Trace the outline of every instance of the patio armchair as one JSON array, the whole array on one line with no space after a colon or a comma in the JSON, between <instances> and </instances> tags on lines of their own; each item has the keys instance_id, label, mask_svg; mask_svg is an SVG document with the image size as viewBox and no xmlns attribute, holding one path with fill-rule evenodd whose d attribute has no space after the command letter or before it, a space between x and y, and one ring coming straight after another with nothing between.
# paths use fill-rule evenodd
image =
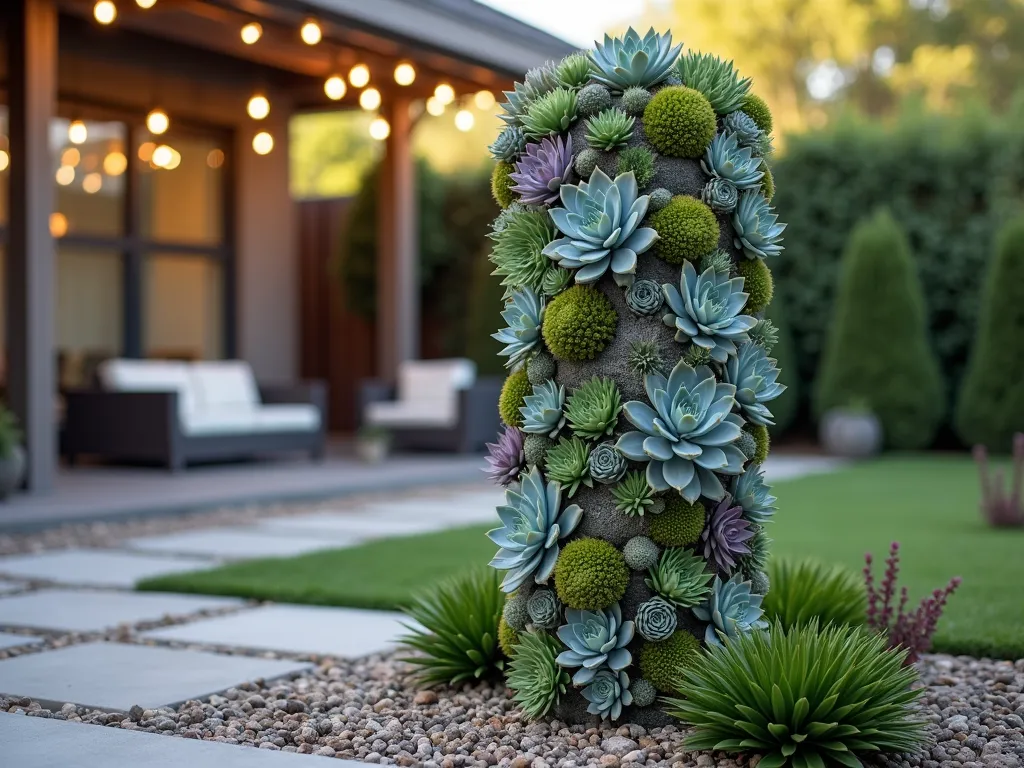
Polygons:
<instances>
[{"instance_id":1,"label":"patio armchair","mask_svg":"<svg viewBox=\"0 0 1024 768\"><path fill-rule=\"evenodd\" d=\"M99 389L66 391L66 415L61 437L61 450L71 464L80 455L89 454L115 460L158 463L178 472L190 462L239 459L274 453L302 451L319 460L324 455L326 440L326 387L321 381L284 386L258 386L251 367L245 361L209 361L190 363L176 361L114 359L102 363L97 372Z\"/></svg>"},{"instance_id":2,"label":"patio armchair","mask_svg":"<svg viewBox=\"0 0 1024 768\"><path fill-rule=\"evenodd\" d=\"M468 452L483 450L485 442L493 440L499 428L497 404L502 382L498 377L477 377L475 364L467 359L447 359L406 361L400 365L397 387L393 387L378 379L363 380L360 390L360 411L362 426L384 429L391 433L394 447L400 450L426 450Z\"/></svg>"}]
</instances>

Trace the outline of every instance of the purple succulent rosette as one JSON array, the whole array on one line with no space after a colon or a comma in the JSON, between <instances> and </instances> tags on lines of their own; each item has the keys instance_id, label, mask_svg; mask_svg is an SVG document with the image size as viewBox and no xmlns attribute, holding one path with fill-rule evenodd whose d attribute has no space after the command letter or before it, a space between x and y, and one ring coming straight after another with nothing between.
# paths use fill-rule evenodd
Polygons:
<instances>
[{"instance_id":1,"label":"purple succulent rosette","mask_svg":"<svg viewBox=\"0 0 1024 768\"><path fill-rule=\"evenodd\" d=\"M569 181L573 161L572 152L572 138L570 134L564 141L561 136L543 138L539 143L530 143L526 145L525 152L515 164L516 170L508 176L515 183L511 190L520 195L521 202L530 205L551 205L558 200L560 187Z\"/></svg>"},{"instance_id":2,"label":"purple succulent rosette","mask_svg":"<svg viewBox=\"0 0 1024 768\"><path fill-rule=\"evenodd\" d=\"M523 433L516 427L506 427L495 443L485 443L488 453L485 459L488 467L483 469L491 480L500 485L507 486L518 479L525 461Z\"/></svg>"},{"instance_id":3,"label":"purple succulent rosette","mask_svg":"<svg viewBox=\"0 0 1024 768\"><path fill-rule=\"evenodd\" d=\"M749 521L743 517L743 507L733 504L733 499L728 495L712 509L707 525L701 535L704 556L707 560L712 561L720 572L730 574L736 566L736 557L750 553L750 548L746 542L755 535Z\"/></svg>"}]
</instances>

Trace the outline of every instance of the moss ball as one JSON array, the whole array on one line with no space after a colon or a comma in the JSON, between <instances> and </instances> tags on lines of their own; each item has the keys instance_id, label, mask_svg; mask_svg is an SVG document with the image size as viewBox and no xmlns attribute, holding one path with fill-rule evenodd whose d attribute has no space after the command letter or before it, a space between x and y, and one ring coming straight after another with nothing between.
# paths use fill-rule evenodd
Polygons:
<instances>
[{"instance_id":1,"label":"moss ball","mask_svg":"<svg viewBox=\"0 0 1024 768\"><path fill-rule=\"evenodd\" d=\"M657 231L659 238L655 245L656 253L668 263L679 265L686 260L697 261L717 246L720 234L719 223L714 213L707 205L693 197L684 195L676 195L668 205L650 217L650 225Z\"/></svg>"},{"instance_id":2,"label":"moss ball","mask_svg":"<svg viewBox=\"0 0 1024 768\"><path fill-rule=\"evenodd\" d=\"M541 352L529 360L527 364L527 373L531 384L536 385L541 384L554 377L556 373L556 363L553 357L549 354L545 352Z\"/></svg>"},{"instance_id":3,"label":"moss ball","mask_svg":"<svg viewBox=\"0 0 1024 768\"><path fill-rule=\"evenodd\" d=\"M641 708L651 706L655 701L657 697L657 692L653 685L647 680L643 678L637 678L630 684L629 691L632 696L634 705Z\"/></svg>"},{"instance_id":4,"label":"moss ball","mask_svg":"<svg viewBox=\"0 0 1024 768\"><path fill-rule=\"evenodd\" d=\"M653 155L647 148L637 146L622 150L618 157L617 174L633 171L639 189L644 189L653 179L655 174L654 159Z\"/></svg>"},{"instance_id":5,"label":"moss ball","mask_svg":"<svg viewBox=\"0 0 1024 768\"><path fill-rule=\"evenodd\" d=\"M515 652L515 647L519 641L518 632L515 630L502 618L499 622L498 635L498 640L499 646L506 657L511 658Z\"/></svg>"},{"instance_id":6,"label":"moss ball","mask_svg":"<svg viewBox=\"0 0 1024 768\"><path fill-rule=\"evenodd\" d=\"M640 651L640 668L642 677L647 680L661 693L671 694L676 692L675 684L682 674L683 669L693 663L700 649L700 644L696 637L684 630L677 630L672 636L662 642L647 642Z\"/></svg>"},{"instance_id":7,"label":"moss ball","mask_svg":"<svg viewBox=\"0 0 1024 768\"><path fill-rule=\"evenodd\" d=\"M577 113L582 116L591 116L611 107L612 101L610 92L606 86L598 83L593 83L583 87L577 94Z\"/></svg>"},{"instance_id":8,"label":"moss ball","mask_svg":"<svg viewBox=\"0 0 1024 768\"><path fill-rule=\"evenodd\" d=\"M744 278L744 292L750 294L744 309L745 314L753 314L758 313L765 309L772 301L774 288L772 273L763 260L758 258L753 259L741 258L737 266L738 274Z\"/></svg>"},{"instance_id":9,"label":"moss ball","mask_svg":"<svg viewBox=\"0 0 1024 768\"><path fill-rule=\"evenodd\" d=\"M534 465L540 467L544 466L547 451L555 444L553 440L546 435L534 434L529 434L525 437L524 444L524 454L525 460L528 465Z\"/></svg>"},{"instance_id":10,"label":"moss ball","mask_svg":"<svg viewBox=\"0 0 1024 768\"><path fill-rule=\"evenodd\" d=\"M637 536L630 539L623 548L623 555L628 567L638 571L645 571L655 566L659 560L660 549L651 539L645 536Z\"/></svg>"},{"instance_id":11,"label":"moss ball","mask_svg":"<svg viewBox=\"0 0 1024 768\"><path fill-rule=\"evenodd\" d=\"M755 456L757 449L757 444L750 432L742 431L735 444L744 455L747 460L751 459Z\"/></svg>"},{"instance_id":12,"label":"moss ball","mask_svg":"<svg viewBox=\"0 0 1024 768\"><path fill-rule=\"evenodd\" d=\"M665 188L661 187L653 190L650 194L649 211L652 213L662 210L669 205L673 197L671 192Z\"/></svg>"},{"instance_id":13,"label":"moss ball","mask_svg":"<svg viewBox=\"0 0 1024 768\"><path fill-rule=\"evenodd\" d=\"M608 298L597 288L587 285L575 285L555 297L546 309L543 322L542 333L546 345L556 358L572 361L592 360L605 348L614 335L617 322L617 314Z\"/></svg>"},{"instance_id":14,"label":"moss ball","mask_svg":"<svg viewBox=\"0 0 1024 768\"><path fill-rule=\"evenodd\" d=\"M751 583L751 591L756 594L762 595L766 595L770 588L770 581L768 575L762 571L757 571L751 575L750 579Z\"/></svg>"},{"instance_id":15,"label":"moss ball","mask_svg":"<svg viewBox=\"0 0 1024 768\"><path fill-rule=\"evenodd\" d=\"M704 506L698 501L688 502L682 496L673 494L667 498L664 512L651 518L649 534L651 539L661 545L672 547L688 546L696 542L705 526L706 512Z\"/></svg>"},{"instance_id":16,"label":"moss ball","mask_svg":"<svg viewBox=\"0 0 1024 768\"><path fill-rule=\"evenodd\" d=\"M575 160L574 165L576 172L581 178L586 179L590 177L600 161L601 154L599 150L588 147L580 151Z\"/></svg>"},{"instance_id":17,"label":"moss ball","mask_svg":"<svg viewBox=\"0 0 1024 768\"><path fill-rule=\"evenodd\" d=\"M514 171L514 166L510 163L501 161L496 164L492 174L491 186L492 194L496 202L503 208L508 208L514 201L514 195L512 191L515 182L510 178L510 174Z\"/></svg>"},{"instance_id":18,"label":"moss ball","mask_svg":"<svg viewBox=\"0 0 1024 768\"><path fill-rule=\"evenodd\" d=\"M527 608L527 596L517 592L507 597L503 610L502 619L513 631L520 631L524 629L529 621L529 616Z\"/></svg>"},{"instance_id":19,"label":"moss ball","mask_svg":"<svg viewBox=\"0 0 1024 768\"><path fill-rule=\"evenodd\" d=\"M582 538L571 542L564 547L558 558L555 569L555 586L558 597L568 607L580 610L598 610L606 608L622 598L628 585L630 573L623 555L608 541L592 538Z\"/></svg>"},{"instance_id":20,"label":"moss ball","mask_svg":"<svg viewBox=\"0 0 1024 768\"><path fill-rule=\"evenodd\" d=\"M640 87L635 86L627 88L623 93L621 104L624 111L628 114L636 116L642 115L652 97L650 92Z\"/></svg>"},{"instance_id":21,"label":"moss ball","mask_svg":"<svg viewBox=\"0 0 1024 768\"><path fill-rule=\"evenodd\" d=\"M748 422L743 428L753 437L756 445L756 449L752 461L758 465L763 464L768 455L770 448L770 438L767 426L754 424Z\"/></svg>"},{"instance_id":22,"label":"moss ball","mask_svg":"<svg viewBox=\"0 0 1024 768\"><path fill-rule=\"evenodd\" d=\"M758 96L752 93L748 93L743 102L741 109L752 118L756 126L767 133L771 133L773 129L773 120L771 112L766 102Z\"/></svg>"},{"instance_id":23,"label":"moss ball","mask_svg":"<svg viewBox=\"0 0 1024 768\"><path fill-rule=\"evenodd\" d=\"M774 177L767 163L762 162L760 168L764 173L761 182L761 190L765 197L769 202L774 198L775 190Z\"/></svg>"},{"instance_id":24,"label":"moss ball","mask_svg":"<svg viewBox=\"0 0 1024 768\"><path fill-rule=\"evenodd\" d=\"M522 415L519 409L525 405L524 398L533 391L525 368L520 368L509 375L503 384L498 403L499 414L503 422L509 426L518 427L522 426Z\"/></svg>"},{"instance_id":25,"label":"moss ball","mask_svg":"<svg viewBox=\"0 0 1024 768\"><path fill-rule=\"evenodd\" d=\"M648 139L662 154L675 157L699 158L710 144L716 132L716 115L707 98L696 90L683 86L665 87L654 95L644 111L644 128Z\"/></svg>"}]
</instances>

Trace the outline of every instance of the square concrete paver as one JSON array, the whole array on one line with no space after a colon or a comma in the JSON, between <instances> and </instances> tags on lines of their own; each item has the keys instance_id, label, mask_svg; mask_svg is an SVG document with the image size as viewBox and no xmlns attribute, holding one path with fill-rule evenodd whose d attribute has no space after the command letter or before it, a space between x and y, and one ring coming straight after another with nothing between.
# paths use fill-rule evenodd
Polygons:
<instances>
[{"instance_id":1,"label":"square concrete paver","mask_svg":"<svg viewBox=\"0 0 1024 768\"><path fill-rule=\"evenodd\" d=\"M0 558L0 572L19 578L51 581L59 584L130 588L143 579L171 573L184 572L209 567L209 562L202 560L149 556L111 550L71 549Z\"/></svg>"},{"instance_id":2,"label":"square concrete paver","mask_svg":"<svg viewBox=\"0 0 1024 768\"><path fill-rule=\"evenodd\" d=\"M396 519L385 516L372 516L361 513L319 513L306 515L272 518L260 522L259 528L277 535L331 537L338 546L349 546L373 539L397 537L441 530L449 526L446 521L429 518Z\"/></svg>"},{"instance_id":3,"label":"square concrete paver","mask_svg":"<svg viewBox=\"0 0 1024 768\"><path fill-rule=\"evenodd\" d=\"M67 702L108 710L126 712L135 704L147 708L177 705L189 699L200 699L257 678L271 679L304 671L312 666L304 663L119 643L90 643L27 655L0 661L0 693L37 699L47 707L58 707Z\"/></svg>"},{"instance_id":4,"label":"square concrete paver","mask_svg":"<svg viewBox=\"0 0 1024 768\"><path fill-rule=\"evenodd\" d=\"M265 531L254 528L213 528L166 535L144 537L128 540L124 546L147 552L191 555L232 560L240 560L270 557L289 557L329 548L341 546L336 538L327 539L313 536L292 536L284 537L274 531Z\"/></svg>"},{"instance_id":5,"label":"square concrete paver","mask_svg":"<svg viewBox=\"0 0 1024 768\"><path fill-rule=\"evenodd\" d=\"M199 611L240 605L244 602L234 598L180 595L159 593L127 593L96 591L80 591L55 589L32 592L0 598L0 626L4 625L56 631L82 632L99 631L116 627L120 624L157 620L166 615L187 615Z\"/></svg>"},{"instance_id":6,"label":"square concrete paver","mask_svg":"<svg viewBox=\"0 0 1024 768\"><path fill-rule=\"evenodd\" d=\"M186 738L170 738L157 734L0 712L0 741L4 763L12 768L180 768L308 768L365 768L366 763L260 749Z\"/></svg>"},{"instance_id":7,"label":"square concrete paver","mask_svg":"<svg viewBox=\"0 0 1024 768\"><path fill-rule=\"evenodd\" d=\"M4 649L19 646L36 644L42 642L43 638L33 636L21 635L0 631L0 649Z\"/></svg>"},{"instance_id":8,"label":"square concrete paver","mask_svg":"<svg viewBox=\"0 0 1024 768\"><path fill-rule=\"evenodd\" d=\"M408 620L400 613L314 606L272 605L228 616L216 617L187 624L144 632L145 637L160 639L344 657L356 657L387 650L395 646L399 637L406 632L400 623Z\"/></svg>"}]
</instances>

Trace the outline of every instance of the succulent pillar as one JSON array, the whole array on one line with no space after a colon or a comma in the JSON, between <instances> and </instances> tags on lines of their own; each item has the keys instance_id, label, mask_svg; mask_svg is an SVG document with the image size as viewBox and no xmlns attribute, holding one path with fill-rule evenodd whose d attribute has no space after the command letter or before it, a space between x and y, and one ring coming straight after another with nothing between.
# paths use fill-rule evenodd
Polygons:
<instances>
[{"instance_id":1,"label":"succulent pillar","mask_svg":"<svg viewBox=\"0 0 1024 768\"><path fill-rule=\"evenodd\" d=\"M763 570L775 500L761 473L772 400L785 390L760 322L770 294L770 262L782 249L783 229L762 190L771 114L729 62L703 54L683 54L671 35L630 31L530 74L506 95L503 133L492 148L495 159L516 169L510 200L495 225L495 273L506 287L505 328L497 331L510 372L502 413L510 427L492 444L491 477L508 489L492 538L501 548L490 565L502 571L510 607L531 606L516 631L524 652L508 682L530 718L549 716L571 722L633 722L648 727L669 722L657 701L701 649L765 628L760 604L769 584Z\"/></svg>"}]
</instances>

